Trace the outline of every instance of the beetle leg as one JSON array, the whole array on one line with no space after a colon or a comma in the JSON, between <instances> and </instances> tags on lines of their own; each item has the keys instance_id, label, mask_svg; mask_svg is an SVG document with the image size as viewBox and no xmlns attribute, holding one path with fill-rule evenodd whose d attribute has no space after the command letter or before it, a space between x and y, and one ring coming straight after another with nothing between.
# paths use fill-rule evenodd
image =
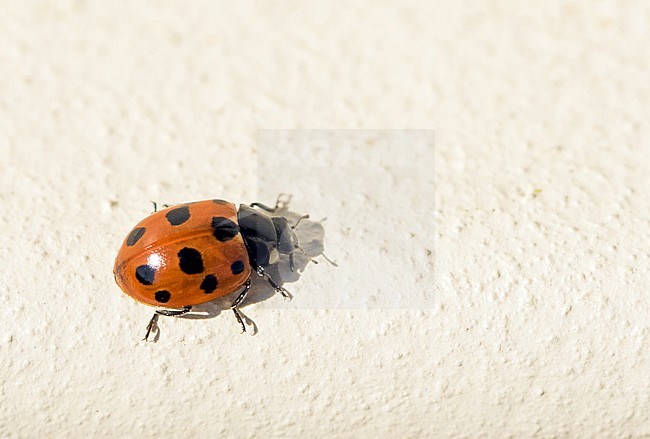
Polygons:
<instances>
[{"instance_id":1,"label":"beetle leg","mask_svg":"<svg viewBox=\"0 0 650 439\"><path fill-rule=\"evenodd\" d=\"M157 329L157 321L160 315L156 313L155 312L146 328L147 331L143 341L148 341L148 338L151 332L154 327Z\"/></svg>"},{"instance_id":2,"label":"beetle leg","mask_svg":"<svg viewBox=\"0 0 650 439\"><path fill-rule=\"evenodd\" d=\"M187 306L182 309L178 310L156 310L147 327L147 331L145 337L142 341L147 341L150 334L157 326L157 320L160 315L167 316L179 316L187 313L191 311L191 306Z\"/></svg>"},{"instance_id":3,"label":"beetle leg","mask_svg":"<svg viewBox=\"0 0 650 439\"><path fill-rule=\"evenodd\" d=\"M277 198L276 203L274 207L269 207L261 203L257 202L251 203L249 207L257 207L264 210L272 213L281 208L286 208L291 200L292 196L288 194L280 193ZM286 200L282 200L283 197L286 197Z\"/></svg>"},{"instance_id":4,"label":"beetle leg","mask_svg":"<svg viewBox=\"0 0 650 439\"><path fill-rule=\"evenodd\" d=\"M249 291L251 286L251 282L250 278L246 281L244 289L235 300L232 304L231 307L239 324L241 325L242 329L242 333L246 332L246 328L244 324L240 313L237 308L245 298Z\"/></svg>"},{"instance_id":5,"label":"beetle leg","mask_svg":"<svg viewBox=\"0 0 650 439\"><path fill-rule=\"evenodd\" d=\"M285 300L290 301L293 297L289 291L277 284L265 271L263 267L258 266L256 269L257 274L262 277L264 277L275 290L277 292L281 294Z\"/></svg>"},{"instance_id":6,"label":"beetle leg","mask_svg":"<svg viewBox=\"0 0 650 439\"><path fill-rule=\"evenodd\" d=\"M158 211L158 207L156 202L155 201L151 201L154 210L153 210L152 214L157 212ZM171 206L168 204L162 204L163 208L167 208Z\"/></svg>"},{"instance_id":7,"label":"beetle leg","mask_svg":"<svg viewBox=\"0 0 650 439\"><path fill-rule=\"evenodd\" d=\"M303 248L296 244L294 248L299 249L308 260L310 262L315 263L313 264L318 264L318 261L315 260L310 257Z\"/></svg>"},{"instance_id":8,"label":"beetle leg","mask_svg":"<svg viewBox=\"0 0 650 439\"><path fill-rule=\"evenodd\" d=\"M167 316L179 316L187 313L191 311L191 306L186 306L179 310L156 310L156 313L160 315Z\"/></svg>"}]
</instances>

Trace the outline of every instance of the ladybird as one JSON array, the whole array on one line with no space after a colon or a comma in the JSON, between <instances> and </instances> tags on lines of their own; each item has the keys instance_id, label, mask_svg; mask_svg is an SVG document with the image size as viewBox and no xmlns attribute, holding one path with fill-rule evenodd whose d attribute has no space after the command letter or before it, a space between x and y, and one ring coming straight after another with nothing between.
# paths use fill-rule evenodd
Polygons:
<instances>
[{"instance_id":1,"label":"ladybird","mask_svg":"<svg viewBox=\"0 0 650 439\"><path fill-rule=\"evenodd\" d=\"M281 208L281 195L273 208L260 203L240 204L238 210L235 204L220 199L192 202L168 207L158 211L154 202L154 212L135 226L127 235L117 255L113 269L116 282L123 291L137 301L150 306L168 308L156 310L146 329L145 342L156 324L158 316L179 316L190 312L193 306L214 300L242 290L230 306L244 333L246 329L238 309L251 288L251 277L253 273L265 278L274 289L288 300L292 296L266 272L267 268L277 263L283 254L289 257L290 269L294 271L294 252L299 250L313 263L300 246L294 230L300 221L310 216L304 215L292 226L286 217L267 215Z\"/></svg>"}]
</instances>

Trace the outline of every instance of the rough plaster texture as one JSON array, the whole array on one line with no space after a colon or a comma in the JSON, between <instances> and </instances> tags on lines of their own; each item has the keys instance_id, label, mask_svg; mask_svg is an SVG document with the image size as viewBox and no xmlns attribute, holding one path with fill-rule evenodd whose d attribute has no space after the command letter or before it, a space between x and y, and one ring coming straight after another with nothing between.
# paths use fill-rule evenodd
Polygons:
<instances>
[{"instance_id":1,"label":"rough plaster texture","mask_svg":"<svg viewBox=\"0 0 650 439\"><path fill-rule=\"evenodd\" d=\"M4 264L0 287L0 437L642 437L650 435L649 283L648 118L649 8L643 1L466 2L65 2L2 2L0 9L0 255ZM436 240L432 255L424 244L390 245L386 257L419 262L416 270L376 274L408 277L432 264L434 305L417 309L367 307L360 309L300 308L300 296L325 294L348 281L358 295L367 294L355 278L340 280L369 250L348 251L337 213L346 197L360 197L339 180L327 202L310 204L325 188L296 183L295 208L324 218L325 247L343 267L310 266L292 286L295 308L283 308L275 296L243 308L261 329L256 336L240 336L229 313L207 320L165 319L158 344L139 341L151 311L118 292L111 271L114 254L127 229L148 211L148 199L169 202L218 197L249 202L258 197L258 130L280 128L422 128L436 130L436 175L403 192L407 200L435 198L435 227L423 228L423 216L405 213L404 228ZM369 190L360 201L371 205L379 196ZM400 296L414 291L399 288L389 293ZM387 175L396 183L408 175Z\"/></svg>"}]
</instances>

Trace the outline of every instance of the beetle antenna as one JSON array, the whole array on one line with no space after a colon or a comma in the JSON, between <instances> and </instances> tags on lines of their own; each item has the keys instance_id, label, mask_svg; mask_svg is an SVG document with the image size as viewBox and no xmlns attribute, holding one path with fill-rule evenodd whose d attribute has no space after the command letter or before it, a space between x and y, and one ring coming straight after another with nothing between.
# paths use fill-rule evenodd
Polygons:
<instances>
[{"instance_id":1,"label":"beetle antenna","mask_svg":"<svg viewBox=\"0 0 650 439\"><path fill-rule=\"evenodd\" d=\"M304 219L308 219L310 217L309 214L308 214L299 218L296 223L292 226L291 227L292 230L298 227L299 223Z\"/></svg>"}]
</instances>

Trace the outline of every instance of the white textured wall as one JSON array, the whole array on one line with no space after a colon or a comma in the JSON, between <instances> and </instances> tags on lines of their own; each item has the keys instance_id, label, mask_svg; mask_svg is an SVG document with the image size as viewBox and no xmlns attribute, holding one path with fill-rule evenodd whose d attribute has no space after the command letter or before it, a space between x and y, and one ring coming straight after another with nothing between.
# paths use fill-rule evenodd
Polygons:
<instances>
[{"instance_id":1,"label":"white textured wall","mask_svg":"<svg viewBox=\"0 0 650 439\"><path fill-rule=\"evenodd\" d=\"M434 2L98 2L3 1L0 6L0 217L0 436L5 437L457 437L641 437L650 435L649 283L650 244L648 71L650 10L646 1L583 1L566 2L456 1ZM229 312L207 320L165 319L158 344L139 342L151 310L120 294L110 270L124 233L149 210L148 201L175 202L214 197L250 201L258 195L257 141L258 130L282 128L420 128L436 130L435 195L432 174L403 194L409 200L435 198L435 229L424 228L422 214L406 216L400 224L424 238L436 238L431 256L425 244L390 242L389 257L434 266L435 282L425 285L436 304L426 309L307 309L300 297L332 293L332 285L350 285L359 296L367 293L352 274L369 249L349 253L337 213L346 194L342 178L330 202L311 206L309 184L294 199L296 209L327 217L325 247L341 264L340 272L323 264L310 267L291 288L296 298L288 309L277 296L243 308L261 329L256 336L240 336ZM418 270L378 274L409 281ZM365 222L371 236L380 223ZM399 183L404 175L383 176Z\"/></svg>"}]
</instances>

